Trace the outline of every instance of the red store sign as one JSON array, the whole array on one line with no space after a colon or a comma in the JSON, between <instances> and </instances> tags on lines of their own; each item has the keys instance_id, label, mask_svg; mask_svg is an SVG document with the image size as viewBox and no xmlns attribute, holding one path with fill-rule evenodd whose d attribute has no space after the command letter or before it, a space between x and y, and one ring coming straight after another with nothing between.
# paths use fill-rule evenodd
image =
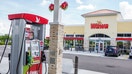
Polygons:
<instances>
[{"instance_id":1,"label":"red store sign","mask_svg":"<svg viewBox=\"0 0 132 74\"><path fill-rule=\"evenodd\" d=\"M108 29L109 25L107 24L103 24L99 21L96 22L98 23L91 23L91 29Z\"/></svg>"},{"instance_id":2,"label":"red store sign","mask_svg":"<svg viewBox=\"0 0 132 74\"><path fill-rule=\"evenodd\" d=\"M102 24L92 23L91 25L91 29L108 29L108 26L110 25L106 24Z\"/></svg>"}]
</instances>

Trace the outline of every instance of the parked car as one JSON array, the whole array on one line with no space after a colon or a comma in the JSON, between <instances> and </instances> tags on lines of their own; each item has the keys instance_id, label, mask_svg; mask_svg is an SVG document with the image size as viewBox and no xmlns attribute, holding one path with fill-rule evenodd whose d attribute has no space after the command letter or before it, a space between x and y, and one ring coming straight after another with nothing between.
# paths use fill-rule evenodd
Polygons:
<instances>
[{"instance_id":1,"label":"parked car","mask_svg":"<svg viewBox=\"0 0 132 74\"><path fill-rule=\"evenodd\" d=\"M129 59L132 59L132 51L129 55Z\"/></svg>"},{"instance_id":2,"label":"parked car","mask_svg":"<svg viewBox=\"0 0 132 74\"><path fill-rule=\"evenodd\" d=\"M121 50L116 46L107 46L107 48L105 50L105 56L116 56L116 57L120 56L121 52Z\"/></svg>"},{"instance_id":3,"label":"parked car","mask_svg":"<svg viewBox=\"0 0 132 74\"><path fill-rule=\"evenodd\" d=\"M129 59L132 59L132 47L131 47L129 55Z\"/></svg>"}]
</instances>

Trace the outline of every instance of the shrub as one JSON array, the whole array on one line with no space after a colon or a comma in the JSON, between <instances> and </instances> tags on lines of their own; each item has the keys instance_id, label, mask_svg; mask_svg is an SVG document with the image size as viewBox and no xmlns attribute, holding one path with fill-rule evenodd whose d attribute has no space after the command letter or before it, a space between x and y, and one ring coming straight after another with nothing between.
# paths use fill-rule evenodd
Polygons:
<instances>
[{"instance_id":1,"label":"shrub","mask_svg":"<svg viewBox=\"0 0 132 74\"><path fill-rule=\"evenodd\" d=\"M5 45L5 42L0 42L0 45Z\"/></svg>"}]
</instances>

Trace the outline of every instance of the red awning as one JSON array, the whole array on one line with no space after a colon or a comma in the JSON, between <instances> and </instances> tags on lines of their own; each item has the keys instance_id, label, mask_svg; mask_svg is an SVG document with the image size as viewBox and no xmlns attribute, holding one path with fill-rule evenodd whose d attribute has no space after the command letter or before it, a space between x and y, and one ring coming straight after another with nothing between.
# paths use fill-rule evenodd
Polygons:
<instances>
[{"instance_id":1,"label":"red awning","mask_svg":"<svg viewBox=\"0 0 132 74\"><path fill-rule=\"evenodd\" d=\"M84 40L84 38L82 37L64 37L64 40ZM46 37L46 39L49 39L49 37Z\"/></svg>"},{"instance_id":2,"label":"red awning","mask_svg":"<svg viewBox=\"0 0 132 74\"><path fill-rule=\"evenodd\" d=\"M116 38L116 40L124 40L131 41L132 39L132 38Z\"/></svg>"},{"instance_id":3,"label":"red awning","mask_svg":"<svg viewBox=\"0 0 132 74\"><path fill-rule=\"evenodd\" d=\"M64 37L64 40L83 40L83 37Z\"/></svg>"},{"instance_id":4,"label":"red awning","mask_svg":"<svg viewBox=\"0 0 132 74\"><path fill-rule=\"evenodd\" d=\"M20 13L16 14L12 14L8 15L8 19L12 20L15 19L25 19L27 23L35 23L39 24L44 25L48 23L48 20L47 19L37 15L26 13Z\"/></svg>"}]
</instances>

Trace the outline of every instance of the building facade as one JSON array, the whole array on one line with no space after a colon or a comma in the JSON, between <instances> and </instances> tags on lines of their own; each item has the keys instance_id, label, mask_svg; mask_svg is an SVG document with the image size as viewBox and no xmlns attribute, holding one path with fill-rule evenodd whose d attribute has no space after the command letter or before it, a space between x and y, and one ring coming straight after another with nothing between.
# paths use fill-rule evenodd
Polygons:
<instances>
[{"instance_id":1,"label":"building facade","mask_svg":"<svg viewBox=\"0 0 132 74\"><path fill-rule=\"evenodd\" d=\"M89 50L103 52L106 47L110 45L114 46L118 46L123 49L129 50L131 45L132 45L132 20L124 20L120 12L113 10L106 9L102 9L100 10L99 10L91 12L84 14L82 14L82 18L83 16L85 20L85 24L80 26L65 26L64 29L65 34L64 39L64 46L66 46L70 44L70 46L82 45L85 50ZM67 42L68 40L69 42L69 43Z\"/></svg>"}]
</instances>

